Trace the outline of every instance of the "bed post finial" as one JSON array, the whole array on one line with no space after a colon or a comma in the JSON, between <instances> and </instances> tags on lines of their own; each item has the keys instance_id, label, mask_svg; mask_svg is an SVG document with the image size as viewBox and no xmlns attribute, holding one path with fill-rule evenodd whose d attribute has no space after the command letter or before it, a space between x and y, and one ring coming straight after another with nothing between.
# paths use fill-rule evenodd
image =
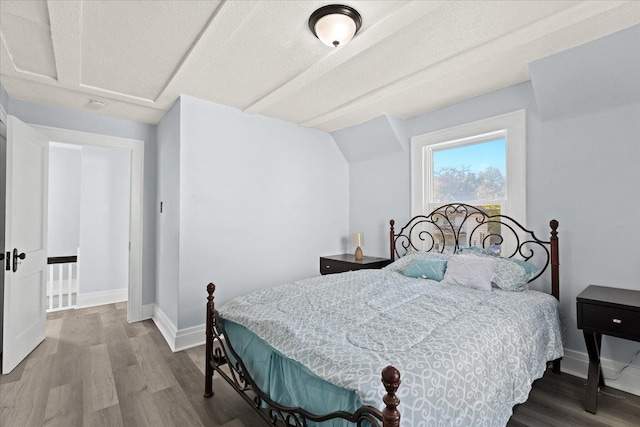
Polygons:
<instances>
[{"instance_id":1,"label":"bed post finial","mask_svg":"<svg viewBox=\"0 0 640 427\"><path fill-rule=\"evenodd\" d=\"M208 298L207 296L208 306L209 307L213 308L214 295L215 289L215 284L211 283L210 282L207 286Z\"/></svg>"},{"instance_id":2,"label":"bed post finial","mask_svg":"<svg viewBox=\"0 0 640 427\"><path fill-rule=\"evenodd\" d=\"M395 252L394 237L395 233L394 228L395 222L392 218L390 221L390 260L393 262L395 259Z\"/></svg>"},{"instance_id":3,"label":"bed post finial","mask_svg":"<svg viewBox=\"0 0 640 427\"><path fill-rule=\"evenodd\" d=\"M211 397L213 394L212 386L213 372L211 365L211 359L213 347L213 327L215 307L214 306L214 296L215 286L212 282L207 285L207 306L206 329L205 333L206 337L206 349L205 378L205 388L204 397Z\"/></svg>"},{"instance_id":4,"label":"bed post finial","mask_svg":"<svg viewBox=\"0 0 640 427\"><path fill-rule=\"evenodd\" d=\"M400 402L399 398L395 394L401 382L400 379L400 372L393 366L390 365L382 370L382 382L387 392L387 393L383 398L384 403L386 405L382 412L383 427L400 427L400 413L397 408Z\"/></svg>"}]
</instances>

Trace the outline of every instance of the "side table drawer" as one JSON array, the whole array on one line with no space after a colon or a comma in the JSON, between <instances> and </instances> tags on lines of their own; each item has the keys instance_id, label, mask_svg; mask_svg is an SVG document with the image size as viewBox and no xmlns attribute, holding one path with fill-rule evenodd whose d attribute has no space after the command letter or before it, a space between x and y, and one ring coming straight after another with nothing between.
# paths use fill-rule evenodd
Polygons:
<instances>
[{"instance_id":1,"label":"side table drawer","mask_svg":"<svg viewBox=\"0 0 640 427\"><path fill-rule=\"evenodd\" d=\"M391 261L388 259L375 257L365 256L360 260L356 260L354 254L341 254L323 257L320 257L320 274L326 274L341 273L354 270L369 269L377 269L387 266Z\"/></svg>"},{"instance_id":2,"label":"side table drawer","mask_svg":"<svg viewBox=\"0 0 640 427\"><path fill-rule=\"evenodd\" d=\"M607 334L631 338L640 339L640 311L635 311L592 304L582 304L582 324L584 329L594 329Z\"/></svg>"},{"instance_id":3,"label":"side table drawer","mask_svg":"<svg viewBox=\"0 0 640 427\"><path fill-rule=\"evenodd\" d=\"M351 264L334 260L324 258L320 258L320 270L321 274L329 274L346 272L351 270L358 269L358 266L355 267Z\"/></svg>"}]
</instances>

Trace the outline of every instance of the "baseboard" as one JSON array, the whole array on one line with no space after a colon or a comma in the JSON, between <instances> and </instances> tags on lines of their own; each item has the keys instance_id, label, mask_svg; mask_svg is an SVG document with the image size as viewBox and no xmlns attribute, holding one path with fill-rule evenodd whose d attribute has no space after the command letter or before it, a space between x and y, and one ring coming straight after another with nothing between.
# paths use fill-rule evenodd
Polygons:
<instances>
[{"instance_id":1,"label":"baseboard","mask_svg":"<svg viewBox=\"0 0 640 427\"><path fill-rule=\"evenodd\" d=\"M176 352L200 345L205 343L205 324L179 330L160 308L153 304L153 314L152 319L167 342L172 352Z\"/></svg>"},{"instance_id":2,"label":"baseboard","mask_svg":"<svg viewBox=\"0 0 640 427\"><path fill-rule=\"evenodd\" d=\"M155 324L165 339L170 348L172 352L176 352L175 344L176 338L177 329L176 327L167 316L158 306L154 304L153 307L153 312L152 319Z\"/></svg>"},{"instance_id":3,"label":"baseboard","mask_svg":"<svg viewBox=\"0 0 640 427\"><path fill-rule=\"evenodd\" d=\"M152 304L147 304L142 306L142 318L139 320L143 320L152 319L153 317L154 308L155 304L151 303Z\"/></svg>"},{"instance_id":4,"label":"baseboard","mask_svg":"<svg viewBox=\"0 0 640 427\"><path fill-rule=\"evenodd\" d=\"M613 378L617 372L626 365L620 362L608 359L601 359L601 364L605 378L606 387L610 387L640 396L640 367L633 365L629 366L622 372L617 380L607 380L606 378ZM587 378L589 361L588 355L586 353L565 349L565 355L562 361L561 366L563 372L582 378Z\"/></svg>"},{"instance_id":5,"label":"baseboard","mask_svg":"<svg viewBox=\"0 0 640 427\"><path fill-rule=\"evenodd\" d=\"M128 297L128 288L122 288L120 289L89 293L81 293L77 295L76 308L83 308L114 303L118 302L127 301Z\"/></svg>"},{"instance_id":6,"label":"baseboard","mask_svg":"<svg viewBox=\"0 0 640 427\"><path fill-rule=\"evenodd\" d=\"M177 331L176 338L176 350L174 351L179 351L205 344L206 340L205 333L205 324L203 324L188 328L182 329Z\"/></svg>"}]
</instances>

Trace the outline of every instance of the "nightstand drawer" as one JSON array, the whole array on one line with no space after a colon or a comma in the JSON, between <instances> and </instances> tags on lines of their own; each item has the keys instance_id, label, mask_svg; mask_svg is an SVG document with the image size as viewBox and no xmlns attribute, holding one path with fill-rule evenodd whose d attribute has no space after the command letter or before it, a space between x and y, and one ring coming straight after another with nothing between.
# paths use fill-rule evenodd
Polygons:
<instances>
[{"instance_id":1,"label":"nightstand drawer","mask_svg":"<svg viewBox=\"0 0 640 427\"><path fill-rule=\"evenodd\" d=\"M602 333L633 339L640 339L640 311L627 310L617 307L610 307L586 303L582 305L582 328L596 330Z\"/></svg>"},{"instance_id":2,"label":"nightstand drawer","mask_svg":"<svg viewBox=\"0 0 640 427\"><path fill-rule=\"evenodd\" d=\"M350 271L356 269L351 263L343 262L324 258L320 258L320 270L322 274L340 273Z\"/></svg>"},{"instance_id":3,"label":"nightstand drawer","mask_svg":"<svg viewBox=\"0 0 640 427\"><path fill-rule=\"evenodd\" d=\"M320 257L320 274L327 274L340 273L354 270L369 269L378 269L386 266L391 262L389 259L365 256L360 260L356 260L354 254L341 254L329 256Z\"/></svg>"}]
</instances>

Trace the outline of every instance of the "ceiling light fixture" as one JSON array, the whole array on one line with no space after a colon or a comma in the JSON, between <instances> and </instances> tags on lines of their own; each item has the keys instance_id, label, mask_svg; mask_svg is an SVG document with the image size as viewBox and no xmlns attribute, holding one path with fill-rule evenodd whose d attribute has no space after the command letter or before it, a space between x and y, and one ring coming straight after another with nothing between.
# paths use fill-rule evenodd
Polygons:
<instances>
[{"instance_id":1,"label":"ceiling light fixture","mask_svg":"<svg viewBox=\"0 0 640 427\"><path fill-rule=\"evenodd\" d=\"M354 9L348 6L335 4L325 6L318 9L310 16L309 23L309 27L313 34L326 45L332 47L336 47L341 46L347 43L353 38L360 28L362 24L362 19L359 13Z\"/></svg>"}]
</instances>

